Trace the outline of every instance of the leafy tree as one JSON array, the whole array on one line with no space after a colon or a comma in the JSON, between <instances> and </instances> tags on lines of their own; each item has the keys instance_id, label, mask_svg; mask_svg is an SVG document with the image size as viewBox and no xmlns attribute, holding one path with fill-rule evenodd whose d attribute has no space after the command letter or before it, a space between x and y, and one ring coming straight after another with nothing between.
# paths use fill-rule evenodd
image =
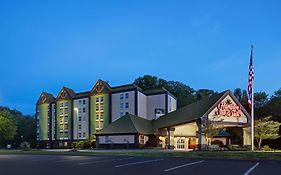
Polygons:
<instances>
[{"instance_id":1,"label":"leafy tree","mask_svg":"<svg viewBox=\"0 0 281 175\"><path fill-rule=\"evenodd\" d=\"M0 112L0 144L4 145L5 144L9 141L11 140L15 137L17 128L12 118L11 117L11 113L10 115L9 111L5 110Z\"/></svg>"},{"instance_id":2,"label":"leafy tree","mask_svg":"<svg viewBox=\"0 0 281 175\"><path fill-rule=\"evenodd\" d=\"M134 82L134 84L138 85L141 89L146 90L156 88L158 87L158 78L155 76L147 75L145 75L142 77L137 78Z\"/></svg>"},{"instance_id":3,"label":"leafy tree","mask_svg":"<svg viewBox=\"0 0 281 175\"><path fill-rule=\"evenodd\" d=\"M198 92L197 90L195 94L196 100L201 100L205 98L209 97L215 94L216 94L216 92L212 90L206 89L199 89Z\"/></svg>"},{"instance_id":4,"label":"leafy tree","mask_svg":"<svg viewBox=\"0 0 281 175\"><path fill-rule=\"evenodd\" d=\"M195 90L192 88L180 82L176 81L169 81L162 79L158 79L158 77L149 75L145 75L142 77L140 77L135 80L134 83L135 84L144 90L147 90L155 88L159 88L163 87L169 91L176 97L177 97L178 105L178 107L182 107L196 101L194 94L195 94Z\"/></svg>"},{"instance_id":5,"label":"leafy tree","mask_svg":"<svg viewBox=\"0 0 281 175\"><path fill-rule=\"evenodd\" d=\"M246 110L249 110L248 102L247 91L245 90L239 89L241 88L238 88L234 89L233 93L236 98L237 98Z\"/></svg>"},{"instance_id":6,"label":"leafy tree","mask_svg":"<svg viewBox=\"0 0 281 175\"><path fill-rule=\"evenodd\" d=\"M34 117L32 116L25 116L20 112L16 110L12 110L6 107L0 107L0 114L10 115L9 116L9 118L11 118L13 122L16 126L16 133L14 137L10 141L13 145L17 147L24 141L26 141L30 143L31 147L33 147L35 146L36 134L36 122Z\"/></svg>"},{"instance_id":7,"label":"leafy tree","mask_svg":"<svg viewBox=\"0 0 281 175\"><path fill-rule=\"evenodd\" d=\"M280 135L278 134L281 123L274 121L271 120L271 115L270 117L266 117L255 121L255 129L254 133L255 137L258 142L258 146L259 150L261 148L261 144L262 140L267 139L276 139L280 137Z\"/></svg>"},{"instance_id":8,"label":"leafy tree","mask_svg":"<svg viewBox=\"0 0 281 175\"><path fill-rule=\"evenodd\" d=\"M268 94L265 92L258 92L254 93L254 98L255 108L261 108L265 106L267 104L268 100Z\"/></svg>"}]
</instances>

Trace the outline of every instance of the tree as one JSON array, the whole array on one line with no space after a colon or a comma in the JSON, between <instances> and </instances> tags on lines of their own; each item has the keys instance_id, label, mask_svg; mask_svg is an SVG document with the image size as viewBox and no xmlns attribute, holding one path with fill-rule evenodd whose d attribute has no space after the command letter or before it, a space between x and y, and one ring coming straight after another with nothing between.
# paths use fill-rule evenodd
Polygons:
<instances>
[{"instance_id":1,"label":"tree","mask_svg":"<svg viewBox=\"0 0 281 175\"><path fill-rule=\"evenodd\" d=\"M261 108L265 106L267 104L268 100L268 94L265 93L267 92L257 92L255 93L254 94L254 98L255 108Z\"/></svg>"},{"instance_id":2,"label":"tree","mask_svg":"<svg viewBox=\"0 0 281 175\"><path fill-rule=\"evenodd\" d=\"M271 116L269 116L255 121L255 130L254 134L256 139L258 143L258 147L259 149L261 148L261 144L262 140L267 139L276 139L280 137L278 133L279 132L279 128L281 124L281 123L274 121L271 120Z\"/></svg>"},{"instance_id":3,"label":"tree","mask_svg":"<svg viewBox=\"0 0 281 175\"><path fill-rule=\"evenodd\" d=\"M212 90L206 89L201 89L197 90L195 94L196 100L201 100L205 98L209 97L215 94L216 94L216 92Z\"/></svg>"},{"instance_id":4,"label":"tree","mask_svg":"<svg viewBox=\"0 0 281 175\"><path fill-rule=\"evenodd\" d=\"M249 110L248 102L247 91L245 90L239 89L241 88L238 88L234 89L233 93L236 98L238 99L245 109Z\"/></svg>"},{"instance_id":5,"label":"tree","mask_svg":"<svg viewBox=\"0 0 281 175\"><path fill-rule=\"evenodd\" d=\"M192 88L180 82L176 81L169 81L162 79L157 78L159 77L149 75L145 75L142 77L138 77L140 78L135 79L134 83L142 89L145 90L147 90L155 88L159 88L163 87L173 94L176 98L177 96L177 104L179 108L192 103L196 101L195 96L195 90Z\"/></svg>"},{"instance_id":6,"label":"tree","mask_svg":"<svg viewBox=\"0 0 281 175\"><path fill-rule=\"evenodd\" d=\"M8 110L7 112L6 110L0 112L0 144L4 145L7 141L11 140L15 137L17 128L14 122L11 117L11 115Z\"/></svg>"}]
</instances>

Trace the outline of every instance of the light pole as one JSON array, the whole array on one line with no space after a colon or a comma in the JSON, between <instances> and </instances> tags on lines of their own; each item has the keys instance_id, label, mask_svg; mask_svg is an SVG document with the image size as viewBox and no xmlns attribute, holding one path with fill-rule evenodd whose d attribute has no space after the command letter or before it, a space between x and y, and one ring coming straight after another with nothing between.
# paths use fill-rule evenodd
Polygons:
<instances>
[{"instance_id":1,"label":"light pole","mask_svg":"<svg viewBox=\"0 0 281 175\"><path fill-rule=\"evenodd\" d=\"M77 124L76 122L77 133L76 131L77 137L77 144L78 142L78 110L79 112L78 108L74 108L74 109L76 112L76 118Z\"/></svg>"}]
</instances>

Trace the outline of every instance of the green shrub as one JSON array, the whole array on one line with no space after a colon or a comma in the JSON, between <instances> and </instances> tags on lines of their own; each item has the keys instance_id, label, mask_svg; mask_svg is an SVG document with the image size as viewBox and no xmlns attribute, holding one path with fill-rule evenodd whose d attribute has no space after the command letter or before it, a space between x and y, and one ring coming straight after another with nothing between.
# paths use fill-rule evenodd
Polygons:
<instances>
[{"instance_id":1,"label":"green shrub","mask_svg":"<svg viewBox=\"0 0 281 175\"><path fill-rule=\"evenodd\" d=\"M266 151L273 151L275 149L270 148L268 145L264 145L261 149L261 150Z\"/></svg>"}]
</instances>

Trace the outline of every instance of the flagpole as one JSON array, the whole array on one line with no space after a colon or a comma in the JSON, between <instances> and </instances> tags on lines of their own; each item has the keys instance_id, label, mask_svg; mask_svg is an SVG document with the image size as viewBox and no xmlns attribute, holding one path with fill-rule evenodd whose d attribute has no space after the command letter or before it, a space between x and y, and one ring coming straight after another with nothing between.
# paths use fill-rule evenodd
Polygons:
<instances>
[{"instance_id":1,"label":"flagpole","mask_svg":"<svg viewBox=\"0 0 281 175\"><path fill-rule=\"evenodd\" d=\"M254 151L254 80L253 78L252 84L252 88L251 101L252 99L251 104L251 150ZM253 46L253 44L251 47L251 56L253 60ZM252 59L252 66L254 70L254 68L253 61Z\"/></svg>"},{"instance_id":2,"label":"flagpole","mask_svg":"<svg viewBox=\"0 0 281 175\"><path fill-rule=\"evenodd\" d=\"M251 139L252 137L251 142L252 142L251 145L252 145L251 148L253 152L254 150L254 83L252 82L253 83L252 86L252 95L251 110L251 135L252 133Z\"/></svg>"}]
</instances>

